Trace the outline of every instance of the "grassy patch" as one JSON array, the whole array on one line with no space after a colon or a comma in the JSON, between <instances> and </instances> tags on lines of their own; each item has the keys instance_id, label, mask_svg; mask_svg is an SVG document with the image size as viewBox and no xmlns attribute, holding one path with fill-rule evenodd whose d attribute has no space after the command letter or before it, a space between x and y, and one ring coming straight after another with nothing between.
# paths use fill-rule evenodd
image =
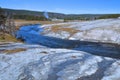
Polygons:
<instances>
[{"instance_id":1,"label":"grassy patch","mask_svg":"<svg viewBox=\"0 0 120 80\"><path fill-rule=\"evenodd\" d=\"M2 34L1 33L0 38L0 42L18 42L18 40L14 37L8 34L5 34L4 39Z\"/></svg>"},{"instance_id":2,"label":"grassy patch","mask_svg":"<svg viewBox=\"0 0 120 80\"><path fill-rule=\"evenodd\" d=\"M71 36L80 31L73 28L65 27L66 26L71 26L69 24L65 24L63 25L53 25L52 27L48 28L45 29L48 30L49 30L55 33L59 32L60 31L64 31L69 33L70 35Z\"/></svg>"},{"instance_id":3,"label":"grassy patch","mask_svg":"<svg viewBox=\"0 0 120 80\"><path fill-rule=\"evenodd\" d=\"M16 48L18 49L10 50L5 50L2 52L9 54L20 52L22 51L26 51L26 49L22 48Z\"/></svg>"},{"instance_id":4,"label":"grassy patch","mask_svg":"<svg viewBox=\"0 0 120 80\"><path fill-rule=\"evenodd\" d=\"M51 29L53 32L64 31L71 33L75 33L79 31L72 28L68 28L62 27L58 25L59 26L52 26Z\"/></svg>"},{"instance_id":5,"label":"grassy patch","mask_svg":"<svg viewBox=\"0 0 120 80\"><path fill-rule=\"evenodd\" d=\"M11 44L8 42L9 43L6 42L0 42L0 46L2 45Z\"/></svg>"},{"instance_id":6,"label":"grassy patch","mask_svg":"<svg viewBox=\"0 0 120 80\"><path fill-rule=\"evenodd\" d=\"M56 21L32 21L28 20L30 21L26 20L15 20L16 28L18 30L20 26L24 25L35 24L40 24L44 25L45 24L49 24L60 23L62 22Z\"/></svg>"}]
</instances>

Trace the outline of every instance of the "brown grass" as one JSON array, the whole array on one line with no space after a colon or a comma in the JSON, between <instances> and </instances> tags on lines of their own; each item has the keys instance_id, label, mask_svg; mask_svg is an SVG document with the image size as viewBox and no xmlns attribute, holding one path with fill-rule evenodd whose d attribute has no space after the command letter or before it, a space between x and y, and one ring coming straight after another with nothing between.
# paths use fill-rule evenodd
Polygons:
<instances>
[{"instance_id":1,"label":"brown grass","mask_svg":"<svg viewBox=\"0 0 120 80\"><path fill-rule=\"evenodd\" d=\"M35 24L40 24L44 25L45 24L49 24L60 23L62 22L56 21L32 21L28 20L30 21L26 20L15 20L16 29L18 30L20 26L24 25Z\"/></svg>"},{"instance_id":2,"label":"brown grass","mask_svg":"<svg viewBox=\"0 0 120 80\"><path fill-rule=\"evenodd\" d=\"M52 26L51 29L53 32L64 31L71 33L75 33L79 31L72 28L68 28L62 27L58 25L59 26Z\"/></svg>"},{"instance_id":3,"label":"brown grass","mask_svg":"<svg viewBox=\"0 0 120 80\"><path fill-rule=\"evenodd\" d=\"M3 40L3 35L1 33L0 38L0 42L18 42L18 40L14 37L8 34L5 34L4 38Z\"/></svg>"},{"instance_id":4,"label":"brown grass","mask_svg":"<svg viewBox=\"0 0 120 80\"><path fill-rule=\"evenodd\" d=\"M70 26L66 24L67 25L55 25L51 27L50 26L51 29L50 30L55 33L56 33L60 31L65 31L71 34L69 35L71 36L76 33L80 31L73 28L69 28L64 26ZM49 30L49 28L48 28L45 29Z\"/></svg>"},{"instance_id":5,"label":"brown grass","mask_svg":"<svg viewBox=\"0 0 120 80\"><path fill-rule=\"evenodd\" d=\"M8 54L15 53L23 51L26 51L26 49L22 48L16 48L18 49L10 50L4 50L3 52Z\"/></svg>"},{"instance_id":6,"label":"brown grass","mask_svg":"<svg viewBox=\"0 0 120 80\"><path fill-rule=\"evenodd\" d=\"M1 45L11 44L9 42L0 42L0 46Z\"/></svg>"}]
</instances>

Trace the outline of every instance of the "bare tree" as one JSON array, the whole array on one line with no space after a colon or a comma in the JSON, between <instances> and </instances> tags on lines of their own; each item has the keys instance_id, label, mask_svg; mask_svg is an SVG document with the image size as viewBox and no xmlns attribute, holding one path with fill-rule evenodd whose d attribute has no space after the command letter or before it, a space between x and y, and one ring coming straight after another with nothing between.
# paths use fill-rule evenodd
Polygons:
<instances>
[{"instance_id":1,"label":"bare tree","mask_svg":"<svg viewBox=\"0 0 120 80\"><path fill-rule=\"evenodd\" d=\"M15 26L13 15L12 13L7 13L7 15L6 24L5 24L7 31L6 29L7 33L8 33L14 36L15 36L16 27Z\"/></svg>"},{"instance_id":2,"label":"bare tree","mask_svg":"<svg viewBox=\"0 0 120 80\"><path fill-rule=\"evenodd\" d=\"M15 32L16 26L15 28L13 16L11 13L7 12L5 12L1 7L0 9L0 36L3 36L4 39L6 33L11 34L9 35L15 36Z\"/></svg>"},{"instance_id":3,"label":"bare tree","mask_svg":"<svg viewBox=\"0 0 120 80\"><path fill-rule=\"evenodd\" d=\"M3 39L5 35L5 26L6 18L4 14L4 12L2 8L0 8L0 37L1 35Z\"/></svg>"}]
</instances>

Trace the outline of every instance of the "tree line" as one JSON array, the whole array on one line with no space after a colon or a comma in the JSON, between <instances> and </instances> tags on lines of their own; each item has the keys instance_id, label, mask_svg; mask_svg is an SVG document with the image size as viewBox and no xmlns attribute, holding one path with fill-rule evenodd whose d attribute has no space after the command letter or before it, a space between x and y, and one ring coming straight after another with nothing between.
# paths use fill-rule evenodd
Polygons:
<instances>
[{"instance_id":1,"label":"tree line","mask_svg":"<svg viewBox=\"0 0 120 80\"><path fill-rule=\"evenodd\" d=\"M14 19L18 19L31 20L35 20L44 21L48 20L43 16L39 16L29 15L13 15L14 17Z\"/></svg>"},{"instance_id":2,"label":"tree line","mask_svg":"<svg viewBox=\"0 0 120 80\"><path fill-rule=\"evenodd\" d=\"M108 14L98 17L98 19L107 19L112 18L116 18L120 17L120 14Z\"/></svg>"}]
</instances>

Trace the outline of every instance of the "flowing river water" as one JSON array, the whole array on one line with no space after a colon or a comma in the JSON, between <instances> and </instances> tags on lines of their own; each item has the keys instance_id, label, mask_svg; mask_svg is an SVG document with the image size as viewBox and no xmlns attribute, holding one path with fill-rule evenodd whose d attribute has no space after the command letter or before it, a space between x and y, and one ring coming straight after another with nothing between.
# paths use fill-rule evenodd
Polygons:
<instances>
[{"instance_id":1,"label":"flowing river water","mask_svg":"<svg viewBox=\"0 0 120 80\"><path fill-rule=\"evenodd\" d=\"M58 38L47 36L45 36L41 34L44 29L40 27L40 24L33 24L35 25L30 25L22 26L17 32L16 38L23 40L25 43L32 44L38 44L52 48L66 48L70 49L83 51L96 55L109 57L116 58L120 58L120 45L111 43L94 42L85 41L73 40L66 40Z\"/></svg>"}]
</instances>

